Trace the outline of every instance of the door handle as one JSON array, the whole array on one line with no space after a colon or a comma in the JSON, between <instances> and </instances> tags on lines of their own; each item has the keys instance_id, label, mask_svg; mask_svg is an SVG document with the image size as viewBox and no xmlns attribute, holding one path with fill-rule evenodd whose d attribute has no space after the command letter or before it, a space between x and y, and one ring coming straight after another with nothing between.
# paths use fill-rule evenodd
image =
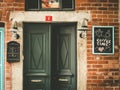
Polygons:
<instances>
[{"instance_id":1,"label":"door handle","mask_svg":"<svg viewBox=\"0 0 120 90\"><path fill-rule=\"evenodd\" d=\"M35 83L42 82L42 80L31 80L31 82Z\"/></svg>"},{"instance_id":2,"label":"door handle","mask_svg":"<svg viewBox=\"0 0 120 90\"><path fill-rule=\"evenodd\" d=\"M69 80L68 79L60 78L57 80L63 82L68 82Z\"/></svg>"}]
</instances>

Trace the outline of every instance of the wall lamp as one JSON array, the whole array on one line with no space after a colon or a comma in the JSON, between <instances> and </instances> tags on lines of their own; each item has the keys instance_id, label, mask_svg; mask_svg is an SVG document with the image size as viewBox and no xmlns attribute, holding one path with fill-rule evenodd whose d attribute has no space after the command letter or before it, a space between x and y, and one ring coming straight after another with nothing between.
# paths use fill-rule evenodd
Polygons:
<instances>
[{"instance_id":1,"label":"wall lamp","mask_svg":"<svg viewBox=\"0 0 120 90\"><path fill-rule=\"evenodd\" d=\"M13 24L12 28L10 30L12 33L12 38L17 39L21 38L19 37L21 36L17 33L18 31L17 21L16 20Z\"/></svg>"},{"instance_id":2,"label":"wall lamp","mask_svg":"<svg viewBox=\"0 0 120 90\"><path fill-rule=\"evenodd\" d=\"M80 38L86 38L86 31L88 31L88 19L86 18L84 18L82 22L80 30L79 28L78 31L81 31L80 36Z\"/></svg>"}]
</instances>

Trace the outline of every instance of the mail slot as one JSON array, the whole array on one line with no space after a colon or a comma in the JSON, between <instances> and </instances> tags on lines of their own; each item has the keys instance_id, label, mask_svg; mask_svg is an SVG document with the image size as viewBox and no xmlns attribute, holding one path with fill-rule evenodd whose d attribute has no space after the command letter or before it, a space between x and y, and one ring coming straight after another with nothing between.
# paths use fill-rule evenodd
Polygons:
<instances>
[{"instance_id":1,"label":"mail slot","mask_svg":"<svg viewBox=\"0 0 120 90\"><path fill-rule=\"evenodd\" d=\"M14 41L11 41L7 43L7 61L10 62L19 62L20 60L20 44L18 42Z\"/></svg>"},{"instance_id":2,"label":"mail slot","mask_svg":"<svg viewBox=\"0 0 120 90\"><path fill-rule=\"evenodd\" d=\"M43 81L41 80L31 80L32 83L41 83Z\"/></svg>"}]
</instances>

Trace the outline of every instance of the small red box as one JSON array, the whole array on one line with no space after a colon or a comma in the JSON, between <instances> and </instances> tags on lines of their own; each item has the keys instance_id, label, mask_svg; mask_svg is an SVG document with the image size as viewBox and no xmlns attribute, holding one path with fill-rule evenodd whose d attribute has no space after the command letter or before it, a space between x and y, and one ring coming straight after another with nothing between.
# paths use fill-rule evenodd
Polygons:
<instances>
[{"instance_id":1,"label":"small red box","mask_svg":"<svg viewBox=\"0 0 120 90\"><path fill-rule=\"evenodd\" d=\"M46 21L50 21L51 23L52 19L52 16L47 16L45 17Z\"/></svg>"}]
</instances>

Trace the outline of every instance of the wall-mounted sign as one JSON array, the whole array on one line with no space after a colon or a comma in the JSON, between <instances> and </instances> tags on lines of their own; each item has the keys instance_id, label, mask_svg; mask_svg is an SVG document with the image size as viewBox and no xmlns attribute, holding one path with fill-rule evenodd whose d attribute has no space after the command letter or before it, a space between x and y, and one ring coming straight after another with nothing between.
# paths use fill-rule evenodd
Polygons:
<instances>
[{"instance_id":1,"label":"wall-mounted sign","mask_svg":"<svg viewBox=\"0 0 120 90\"><path fill-rule=\"evenodd\" d=\"M92 31L92 38L93 42L92 40L92 47L93 45L92 50L93 54L114 54L114 27L112 26L93 26Z\"/></svg>"},{"instance_id":2,"label":"wall-mounted sign","mask_svg":"<svg viewBox=\"0 0 120 90\"><path fill-rule=\"evenodd\" d=\"M45 19L46 21L51 22L52 20L52 16L46 16Z\"/></svg>"},{"instance_id":3,"label":"wall-mounted sign","mask_svg":"<svg viewBox=\"0 0 120 90\"><path fill-rule=\"evenodd\" d=\"M7 61L10 62L19 62L20 60L20 44L14 41L10 41L12 42L8 42L7 45Z\"/></svg>"}]
</instances>

